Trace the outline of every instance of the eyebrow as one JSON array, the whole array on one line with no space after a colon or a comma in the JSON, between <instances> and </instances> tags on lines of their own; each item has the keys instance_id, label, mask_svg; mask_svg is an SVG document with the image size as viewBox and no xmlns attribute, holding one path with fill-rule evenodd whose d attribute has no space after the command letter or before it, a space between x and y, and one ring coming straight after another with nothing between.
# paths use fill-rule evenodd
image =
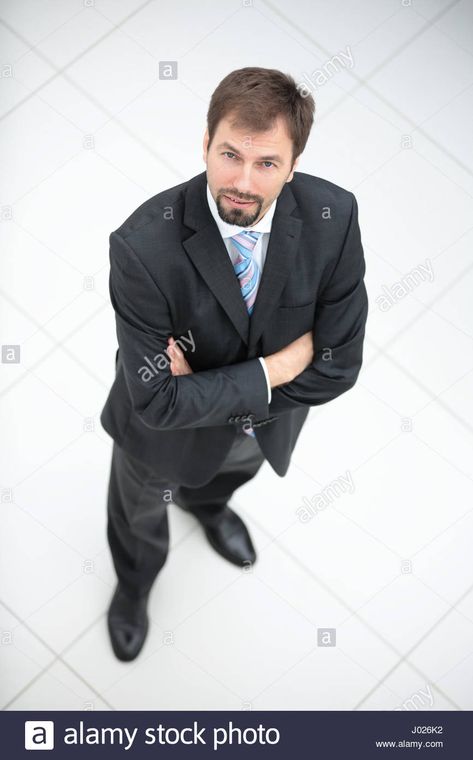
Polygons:
<instances>
[{"instance_id":1,"label":"eyebrow","mask_svg":"<svg viewBox=\"0 0 473 760\"><path fill-rule=\"evenodd\" d=\"M283 163L283 159L279 155L275 154L274 155L262 156L261 155L258 160L267 161L271 160ZM217 150L223 147L228 148L232 152L238 155L240 155L238 150L225 141L225 142L221 143L217 146Z\"/></svg>"}]
</instances>

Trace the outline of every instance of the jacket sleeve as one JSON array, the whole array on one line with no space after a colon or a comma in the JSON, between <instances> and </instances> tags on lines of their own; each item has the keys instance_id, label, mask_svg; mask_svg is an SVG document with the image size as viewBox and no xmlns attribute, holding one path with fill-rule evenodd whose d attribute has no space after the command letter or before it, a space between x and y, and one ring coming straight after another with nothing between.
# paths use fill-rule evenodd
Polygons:
<instances>
[{"instance_id":1,"label":"jacket sleeve","mask_svg":"<svg viewBox=\"0 0 473 760\"><path fill-rule=\"evenodd\" d=\"M222 367L174 377L170 370L170 361L167 353L168 337L172 335L177 340L180 336L174 334L170 311L165 297L132 248L116 231L110 234L110 297L115 313L117 337L120 355L133 407L144 424L151 428L165 430L226 425L235 422L231 417L252 414L256 417L266 417L268 412L268 392L264 371L258 358ZM192 367L192 356L190 352L185 356Z\"/></svg>"},{"instance_id":2,"label":"jacket sleeve","mask_svg":"<svg viewBox=\"0 0 473 760\"><path fill-rule=\"evenodd\" d=\"M368 309L368 299L364 283L365 263L358 221L358 209L356 199L352 193L352 209L348 227L339 257L332 273L317 302L314 324L314 357L312 363L291 382L273 389L268 413L273 414L302 406L312 406L324 404L350 389L356 382L362 363L363 342Z\"/></svg>"}]
</instances>

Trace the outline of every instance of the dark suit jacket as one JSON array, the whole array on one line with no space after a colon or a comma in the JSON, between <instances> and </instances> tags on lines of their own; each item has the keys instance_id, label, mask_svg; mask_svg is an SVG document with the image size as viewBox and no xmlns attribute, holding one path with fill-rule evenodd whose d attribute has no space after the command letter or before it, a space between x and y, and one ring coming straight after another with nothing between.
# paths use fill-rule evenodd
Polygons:
<instances>
[{"instance_id":1,"label":"dark suit jacket","mask_svg":"<svg viewBox=\"0 0 473 760\"><path fill-rule=\"evenodd\" d=\"M285 476L293 449L310 407L328 402L353 387L360 369L368 302L363 280L365 267L354 194L323 179L299 172L284 186L277 200L267 252L253 314L249 317L234 269L206 199L206 171L188 181L158 194L143 203L110 236L110 295L115 314L119 349L116 356L116 376L100 418L104 428L123 449L150 466L158 477L186 486L201 486L215 475L231 447L239 426L251 421L262 452L278 476ZM267 385L263 369L257 357L274 353L313 327L315 352L312 364L291 382L272 389L272 401L268 406ZM193 374L173 377L166 352L168 337L192 336L196 350L182 343Z\"/></svg>"}]
</instances>

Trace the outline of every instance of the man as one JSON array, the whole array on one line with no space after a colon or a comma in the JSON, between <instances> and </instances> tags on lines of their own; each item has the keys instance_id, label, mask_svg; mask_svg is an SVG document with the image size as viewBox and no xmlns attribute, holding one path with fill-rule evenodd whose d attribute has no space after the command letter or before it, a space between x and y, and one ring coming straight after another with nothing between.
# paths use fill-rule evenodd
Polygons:
<instances>
[{"instance_id":1,"label":"man","mask_svg":"<svg viewBox=\"0 0 473 760\"><path fill-rule=\"evenodd\" d=\"M288 470L291 454L311 406L326 403L354 386L360 369L368 300L363 280L365 268L354 194L327 181L295 170L312 128L315 103L310 95L303 97L292 78L276 70L250 67L229 73L211 96L203 148L207 171L144 202L110 237L110 298L115 311L118 345L115 380L101 415L102 424L114 440L108 497L108 537L118 581L107 616L112 648L119 660L133 660L141 650L148 631L147 599L168 552L167 502L172 501L198 518L213 549L238 566L254 562L257 556L245 524L227 504L236 489L256 475L265 458L281 478Z\"/></svg>"}]
</instances>

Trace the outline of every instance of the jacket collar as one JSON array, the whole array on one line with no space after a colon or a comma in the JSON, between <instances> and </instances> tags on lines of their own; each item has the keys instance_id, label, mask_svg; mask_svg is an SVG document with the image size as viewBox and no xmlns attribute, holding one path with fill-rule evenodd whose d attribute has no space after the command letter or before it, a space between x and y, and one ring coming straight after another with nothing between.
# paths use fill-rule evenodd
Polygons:
<instances>
[{"instance_id":1,"label":"jacket collar","mask_svg":"<svg viewBox=\"0 0 473 760\"><path fill-rule=\"evenodd\" d=\"M278 303L279 297L294 265L303 223L301 219L292 214L298 207L289 183L285 184L276 202L264 267L253 312L250 318L229 256L217 225L210 210L206 194L207 180L206 171L189 180L185 194L184 225L195 232L182 242L186 252L248 347L248 359L257 355L257 342Z\"/></svg>"}]
</instances>

